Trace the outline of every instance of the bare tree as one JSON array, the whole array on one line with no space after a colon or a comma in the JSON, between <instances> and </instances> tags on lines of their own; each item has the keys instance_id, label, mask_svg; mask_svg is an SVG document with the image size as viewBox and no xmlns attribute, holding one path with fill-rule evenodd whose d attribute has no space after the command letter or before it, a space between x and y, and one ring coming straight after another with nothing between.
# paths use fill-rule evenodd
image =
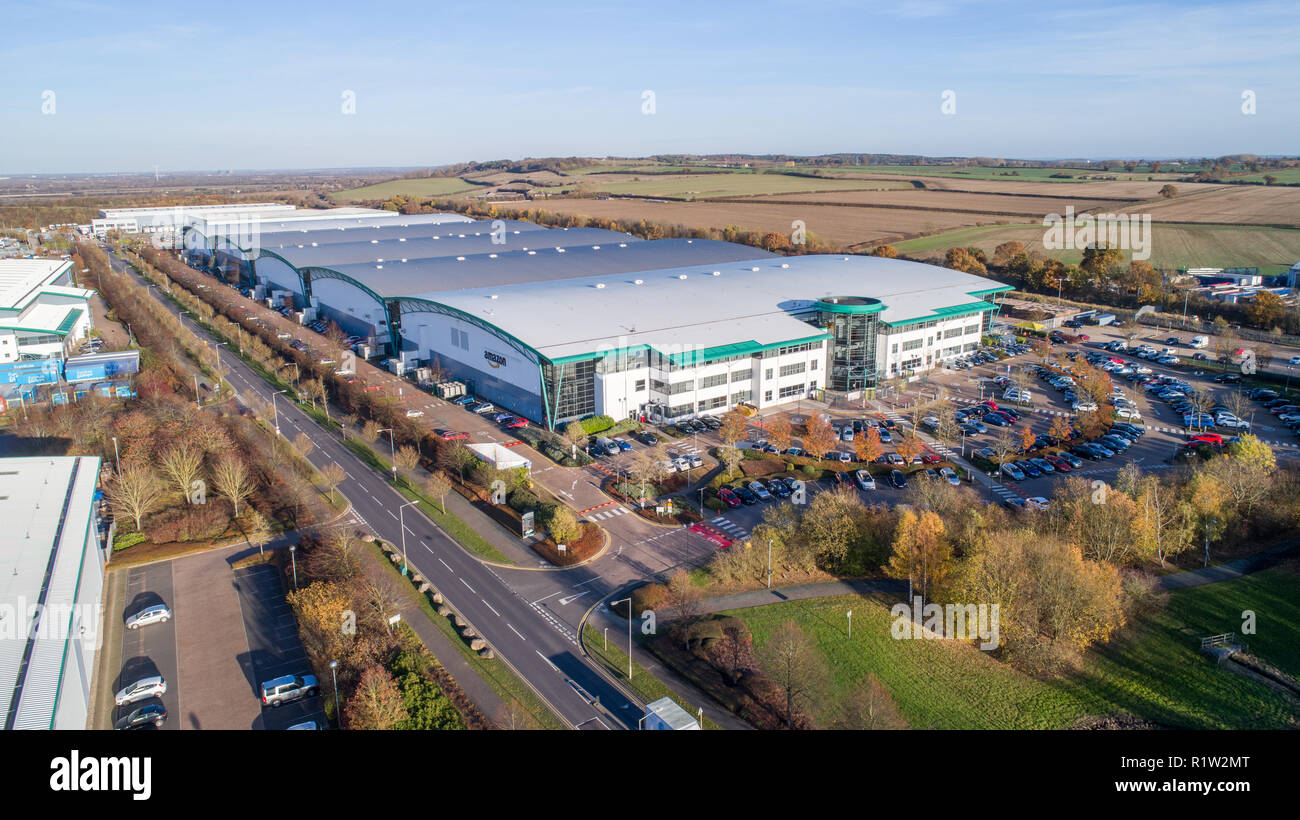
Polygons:
<instances>
[{"instance_id":1,"label":"bare tree","mask_svg":"<svg viewBox=\"0 0 1300 820\"><path fill-rule=\"evenodd\" d=\"M346 472L337 462L332 462L321 470L322 481L329 489L332 501L334 500L336 487L346 478Z\"/></svg>"},{"instance_id":2,"label":"bare tree","mask_svg":"<svg viewBox=\"0 0 1300 820\"><path fill-rule=\"evenodd\" d=\"M425 482L425 489L429 496L438 500L443 513L446 514L445 503L445 498L447 494L451 489L451 482L441 470L436 470L429 475Z\"/></svg>"},{"instance_id":3,"label":"bare tree","mask_svg":"<svg viewBox=\"0 0 1300 820\"><path fill-rule=\"evenodd\" d=\"M293 442L294 447L305 457L309 456L313 451L315 447L314 443L305 432L300 432L294 437Z\"/></svg>"},{"instance_id":4,"label":"bare tree","mask_svg":"<svg viewBox=\"0 0 1300 820\"><path fill-rule=\"evenodd\" d=\"M251 495L255 485L249 474L247 466L241 458L234 454L227 454L217 461L213 469L213 482L217 491L231 501L234 509L234 515L238 517L238 503Z\"/></svg>"},{"instance_id":5,"label":"bare tree","mask_svg":"<svg viewBox=\"0 0 1300 820\"><path fill-rule=\"evenodd\" d=\"M137 531L142 531L143 519L159 508L162 502L162 492L156 475L147 465L129 463L109 481L105 491L116 515L133 519Z\"/></svg>"},{"instance_id":6,"label":"bare tree","mask_svg":"<svg viewBox=\"0 0 1300 820\"><path fill-rule=\"evenodd\" d=\"M195 481L199 479L202 469L204 455L201 449L183 441L162 452L159 458L161 469L173 486L188 503L191 498L191 490Z\"/></svg>"},{"instance_id":7,"label":"bare tree","mask_svg":"<svg viewBox=\"0 0 1300 820\"><path fill-rule=\"evenodd\" d=\"M768 676L778 687L784 698L784 713L787 729L795 729L795 711L805 705L824 689L827 679L827 673L823 662L811 641L801 627L795 621L785 621L776 628L766 644L759 652L759 657Z\"/></svg>"}]
</instances>

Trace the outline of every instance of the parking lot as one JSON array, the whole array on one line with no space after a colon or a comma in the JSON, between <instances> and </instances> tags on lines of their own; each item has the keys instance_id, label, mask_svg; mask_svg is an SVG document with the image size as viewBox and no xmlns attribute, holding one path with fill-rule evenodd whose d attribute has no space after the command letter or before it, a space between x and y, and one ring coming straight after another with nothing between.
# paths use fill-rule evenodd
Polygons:
<instances>
[{"instance_id":1,"label":"parking lot","mask_svg":"<svg viewBox=\"0 0 1300 820\"><path fill-rule=\"evenodd\" d=\"M174 610L173 582L170 562L128 569L125 585L126 594L124 605L117 614L117 629L123 629L119 673L110 683L113 694L134 682L153 676L161 676L167 684L167 691L159 697L153 697L122 706L113 706L110 726L143 706L161 703L167 712L167 719L160 728L165 731L180 728L176 716L181 714L181 695L177 671L176 619L172 617L164 623L149 624L136 629L126 629L123 624L131 616L149 607L161 604Z\"/></svg>"},{"instance_id":2,"label":"parking lot","mask_svg":"<svg viewBox=\"0 0 1300 820\"><path fill-rule=\"evenodd\" d=\"M260 699L260 683L285 675L311 675L311 668L298 637L296 622L286 601L275 568L270 565L257 565L234 571L234 581L247 638L247 650L239 659L240 668L244 670L251 698ZM316 695L275 708L264 706L253 728L282 729L307 721L314 721L318 728L325 725L322 695ZM321 693L325 692L330 683L321 681Z\"/></svg>"}]
</instances>

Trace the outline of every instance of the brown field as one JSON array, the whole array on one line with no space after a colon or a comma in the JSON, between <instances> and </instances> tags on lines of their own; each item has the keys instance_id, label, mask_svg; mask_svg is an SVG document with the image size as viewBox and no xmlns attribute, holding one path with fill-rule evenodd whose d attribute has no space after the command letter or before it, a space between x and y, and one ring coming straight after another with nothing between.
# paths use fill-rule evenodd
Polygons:
<instances>
[{"instance_id":1,"label":"brown field","mask_svg":"<svg viewBox=\"0 0 1300 820\"><path fill-rule=\"evenodd\" d=\"M731 202L650 202L639 200L550 199L526 203L501 203L497 206L503 211L537 208L562 213L619 219L646 220L697 227L724 228L730 224L745 229L769 231L790 235L792 220L803 220L808 232L824 240L847 246L864 242L889 241L980 224L994 224L1024 221L1020 218L987 216L937 211L890 209L862 207L841 207L814 204L800 205L763 204L759 201Z\"/></svg>"},{"instance_id":2,"label":"brown field","mask_svg":"<svg viewBox=\"0 0 1300 820\"><path fill-rule=\"evenodd\" d=\"M865 191L806 194L766 197L755 200L771 199L826 204L879 205L930 210L953 210L994 215L1007 214L1040 218L1049 213L1063 214L1067 206L1073 205L1076 211L1122 209L1125 204L1122 200L1105 200L1017 196L951 191L908 190L904 191Z\"/></svg>"},{"instance_id":3,"label":"brown field","mask_svg":"<svg viewBox=\"0 0 1300 820\"><path fill-rule=\"evenodd\" d=\"M1189 196L1181 194L1183 187L1179 186L1180 196L1144 206L1142 211L1151 213L1153 220L1169 222L1197 222L1225 224L1255 224L1300 226L1300 188L1249 186L1223 186L1218 189Z\"/></svg>"},{"instance_id":4,"label":"brown field","mask_svg":"<svg viewBox=\"0 0 1300 820\"><path fill-rule=\"evenodd\" d=\"M1138 201L1159 198L1158 190L1169 182L1161 180L1147 181L1049 182L985 180L920 176L912 178L924 183L926 189L1000 194L1026 194L1057 198L1066 197L1080 197ZM1234 187L1207 183L1174 183L1181 193L1186 194ZM899 175L853 175L852 178L873 179L897 179Z\"/></svg>"}]
</instances>

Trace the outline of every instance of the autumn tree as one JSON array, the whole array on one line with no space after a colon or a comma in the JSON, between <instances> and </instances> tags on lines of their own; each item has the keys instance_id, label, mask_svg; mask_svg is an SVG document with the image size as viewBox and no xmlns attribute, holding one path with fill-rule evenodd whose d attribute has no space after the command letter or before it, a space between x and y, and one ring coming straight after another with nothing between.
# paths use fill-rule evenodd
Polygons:
<instances>
[{"instance_id":1,"label":"autumn tree","mask_svg":"<svg viewBox=\"0 0 1300 820\"><path fill-rule=\"evenodd\" d=\"M837 485L835 489L819 493L811 499L799 523L799 536L813 553L819 566L831 570L841 566L853 551L872 546L872 535L866 513L854 488L848 485Z\"/></svg>"},{"instance_id":2,"label":"autumn tree","mask_svg":"<svg viewBox=\"0 0 1300 820\"><path fill-rule=\"evenodd\" d=\"M784 413L779 413L767 421L766 434L768 441L782 451L789 449L791 445L792 435L792 425L788 416Z\"/></svg>"},{"instance_id":3,"label":"autumn tree","mask_svg":"<svg viewBox=\"0 0 1300 820\"><path fill-rule=\"evenodd\" d=\"M348 728L354 730L393 730L409 717L401 692L393 678L383 667L376 664L364 669L352 695L345 704L344 711Z\"/></svg>"},{"instance_id":4,"label":"autumn tree","mask_svg":"<svg viewBox=\"0 0 1300 820\"><path fill-rule=\"evenodd\" d=\"M566 439L579 448L585 448L588 441L589 437L584 427L577 421L572 421L567 424L564 429L564 435Z\"/></svg>"},{"instance_id":5,"label":"autumn tree","mask_svg":"<svg viewBox=\"0 0 1300 820\"><path fill-rule=\"evenodd\" d=\"M552 540L557 544L570 544L581 536L581 526L572 510L563 504L558 504L552 511L546 526Z\"/></svg>"},{"instance_id":6,"label":"autumn tree","mask_svg":"<svg viewBox=\"0 0 1300 820\"><path fill-rule=\"evenodd\" d=\"M714 667L721 673L729 685L735 686L754 669L756 662L753 650L752 636L744 622L734 618L727 620L722 628L722 635L711 643L707 649L708 658Z\"/></svg>"},{"instance_id":7,"label":"autumn tree","mask_svg":"<svg viewBox=\"0 0 1300 820\"><path fill-rule=\"evenodd\" d=\"M405 445L397 449L395 456L395 462L399 469L408 471L414 469L419 462L419 451L414 447L409 445Z\"/></svg>"},{"instance_id":8,"label":"autumn tree","mask_svg":"<svg viewBox=\"0 0 1300 820\"><path fill-rule=\"evenodd\" d=\"M1267 495L1272 485L1271 479L1277 468L1276 457L1271 447L1250 434L1245 434L1227 448L1225 457L1212 460L1205 468L1206 472L1223 486L1227 493L1232 510L1245 519L1249 519Z\"/></svg>"},{"instance_id":9,"label":"autumn tree","mask_svg":"<svg viewBox=\"0 0 1300 820\"><path fill-rule=\"evenodd\" d=\"M1048 435L1064 444L1069 438L1072 432L1072 427L1067 417L1063 416L1054 416L1048 431Z\"/></svg>"},{"instance_id":10,"label":"autumn tree","mask_svg":"<svg viewBox=\"0 0 1300 820\"><path fill-rule=\"evenodd\" d=\"M329 490L332 502L334 500L336 488L341 484L346 477L346 473L343 467L334 462L332 462L320 470L322 482Z\"/></svg>"},{"instance_id":11,"label":"autumn tree","mask_svg":"<svg viewBox=\"0 0 1300 820\"><path fill-rule=\"evenodd\" d=\"M247 498L255 490L255 485L249 474L247 466L240 456L231 453L223 456L217 461L212 470L213 483L217 491L232 502L235 517L239 514L239 502Z\"/></svg>"},{"instance_id":12,"label":"autumn tree","mask_svg":"<svg viewBox=\"0 0 1300 820\"><path fill-rule=\"evenodd\" d=\"M889 690L874 673L869 673L848 692L842 702L840 715L834 723L835 728L849 730L891 730L904 729L908 726Z\"/></svg>"},{"instance_id":13,"label":"autumn tree","mask_svg":"<svg viewBox=\"0 0 1300 820\"><path fill-rule=\"evenodd\" d=\"M738 448L731 445L723 445L717 449L717 455L725 470L728 477L735 475L743 459L743 452Z\"/></svg>"},{"instance_id":14,"label":"autumn tree","mask_svg":"<svg viewBox=\"0 0 1300 820\"><path fill-rule=\"evenodd\" d=\"M868 427L854 436L855 453L859 461L872 462L884 455L884 448L878 429L874 427Z\"/></svg>"},{"instance_id":15,"label":"autumn tree","mask_svg":"<svg viewBox=\"0 0 1300 820\"><path fill-rule=\"evenodd\" d=\"M1144 476L1139 480L1135 489L1135 503L1136 511L1133 527L1136 551L1148 560L1154 559L1163 568L1168 559L1186 551L1194 546L1195 518L1193 507L1179 496L1177 488L1166 485L1156 476Z\"/></svg>"},{"instance_id":16,"label":"autumn tree","mask_svg":"<svg viewBox=\"0 0 1300 820\"><path fill-rule=\"evenodd\" d=\"M825 454L834 450L838 441L836 434L828 419L824 418L821 414L815 414L808 417L805 425L806 431L803 437L803 447L809 455L815 458L822 458Z\"/></svg>"},{"instance_id":17,"label":"autumn tree","mask_svg":"<svg viewBox=\"0 0 1300 820\"><path fill-rule=\"evenodd\" d=\"M465 471L474 465L477 461L477 456L460 442L453 442L450 447L439 447L439 459L445 467L456 471L463 485L465 479Z\"/></svg>"},{"instance_id":18,"label":"autumn tree","mask_svg":"<svg viewBox=\"0 0 1300 820\"><path fill-rule=\"evenodd\" d=\"M110 479L105 489L105 493L117 517L133 519L137 532L142 532L143 520L162 506L162 491L156 475L146 463L128 463Z\"/></svg>"},{"instance_id":19,"label":"autumn tree","mask_svg":"<svg viewBox=\"0 0 1300 820\"><path fill-rule=\"evenodd\" d=\"M304 457L310 456L315 448L314 442L310 438L305 432L300 432L293 438L293 445L297 451L301 453Z\"/></svg>"},{"instance_id":20,"label":"autumn tree","mask_svg":"<svg viewBox=\"0 0 1300 820\"><path fill-rule=\"evenodd\" d=\"M873 248L870 255L882 258L897 258L898 252L896 248L889 244L882 244Z\"/></svg>"},{"instance_id":21,"label":"autumn tree","mask_svg":"<svg viewBox=\"0 0 1300 820\"><path fill-rule=\"evenodd\" d=\"M928 599L931 586L941 585L952 570L952 550L943 521L934 511L925 510L918 514L911 510L905 510L899 517L893 541L893 551L885 570L892 577L908 580L912 588L919 587L923 601Z\"/></svg>"},{"instance_id":22,"label":"autumn tree","mask_svg":"<svg viewBox=\"0 0 1300 820\"><path fill-rule=\"evenodd\" d=\"M747 418L739 410L733 409L722 415L720 420L721 426L718 432L721 440L724 444L731 445L745 437Z\"/></svg>"},{"instance_id":23,"label":"autumn tree","mask_svg":"<svg viewBox=\"0 0 1300 820\"><path fill-rule=\"evenodd\" d=\"M1027 424L1019 430L1019 445L1022 452L1028 452L1034 445L1036 440L1036 436L1031 427Z\"/></svg>"},{"instance_id":24,"label":"autumn tree","mask_svg":"<svg viewBox=\"0 0 1300 820\"><path fill-rule=\"evenodd\" d=\"M366 420L363 424L361 432L362 438L369 443L374 444L379 438L381 426L373 420Z\"/></svg>"},{"instance_id":25,"label":"autumn tree","mask_svg":"<svg viewBox=\"0 0 1300 820\"><path fill-rule=\"evenodd\" d=\"M900 443L896 447L897 452L910 464L924 451L924 445L919 439L914 432L904 437Z\"/></svg>"},{"instance_id":26,"label":"autumn tree","mask_svg":"<svg viewBox=\"0 0 1300 820\"><path fill-rule=\"evenodd\" d=\"M1158 194L1162 197L1168 199L1175 197L1178 193L1177 187L1171 184L1165 184L1159 189Z\"/></svg>"}]
</instances>

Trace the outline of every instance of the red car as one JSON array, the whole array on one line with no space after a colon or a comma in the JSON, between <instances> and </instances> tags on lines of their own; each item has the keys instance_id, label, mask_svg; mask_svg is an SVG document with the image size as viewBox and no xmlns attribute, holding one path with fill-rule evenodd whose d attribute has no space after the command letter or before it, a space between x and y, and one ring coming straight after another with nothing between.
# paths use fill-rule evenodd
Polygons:
<instances>
[{"instance_id":1,"label":"red car","mask_svg":"<svg viewBox=\"0 0 1300 820\"><path fill-rule=\"evenodd\" d=\"M435 434L445 441L450 441L468 439L469 433L447 430L436 430Z\"/></svg>"},{"instance_id":2,"label":"red car","mask_svg":"<svg viewBox=\"0 0 1300 820\"><path fill-rule=\"evenodd\" d=\"M724 501L730 508L736 508L742 505L741 499L729 488L723 487L718 490L718 497Z\"/></svg>"},{"instance_id":3,"label":"red car","mask_svg":"<svg viewBox=\"0 0 1300 820\"><path fill-rule=\"evenodd\" d=\"M1060 473L1068 473L1072 469L1069 463L1054 455L1045 455L1042 457Z\"/></svg>"},{"instance_id":4,"label":"red car","mask_svg":"<svg viewBox=\"0 0 1300 820\"><path fill-rule=\"evenodd\" d=\"M1079 341L1086 341L1090 340L1090 336L1087 334L1078 334L1076 338Z\"/></svg>"},{"instance_id":5,"label":"red car","mask_svg":"<svg viewBox=\"0 0 1300 820\"><path fill-rule=\"evenodd\" d=\"M980 404L990 409L995 411L1000 409L994 400L983 400Z\"/></svg>"},{"instance_id":6,"label":"red car","mask_svg":"<svg viewBox=\"0 0 1300 820\"><path fill-rule=\"evenodd\" d=\"M942 462L942 458L934 454L927 454L921 457L921 462L928 465L933 464L937 464Z\"/></svg>"},{"instance_id":7,"label":"red car","mask_svg":"<svg viewBox=\"0 0 1300 820\"><path fill-rule=\"evenodd\" d=\"M503 423L503 426L509 429L514 429L526 427L528 424L528 420L518 417L513 417Z\"/></svg>"},{"instance_id":8,"label":"red car","mask_svg":"<svg viewBox=\"0 0 1300 820\"><path fill-rule=\"evenodd\" d=\"M1216 433L1201 433L1190 437L1185 444L1195 446L1202 444L1208 444L1218 447L1222 447L1224 443L1222 436Z\"/></svg>"}]
</instances>

